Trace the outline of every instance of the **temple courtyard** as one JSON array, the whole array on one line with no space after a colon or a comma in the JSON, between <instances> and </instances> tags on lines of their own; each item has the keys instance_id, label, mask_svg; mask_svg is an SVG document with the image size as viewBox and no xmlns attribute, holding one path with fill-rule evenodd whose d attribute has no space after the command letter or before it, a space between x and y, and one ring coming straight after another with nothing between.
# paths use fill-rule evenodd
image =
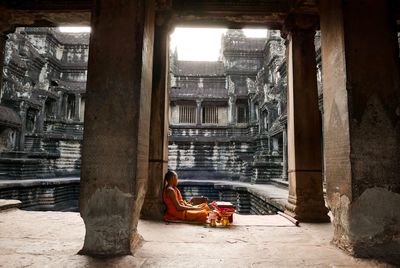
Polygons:
<instances>
[{"instance_id":1,"label":"temple courtyard","mask_svg":"<svg viewBox=\"0 0 400 268\"><path fill-rule=\"evenodd\" d=\"M158 222L139 220L138 231L143 237L143 241L136 251L135 256L126 256L107 259L95 258L77 254L83 245L85 230L83 221L79 214L74 212L42 212L26 211L15 208L0 210L0 267L393 267L386 264L368 260L357 259L347 255L330 243L333 231L331 223L319 224L301 224L297 227L278 215L267 216L241 215L235 215L235 224L227 228L218 227L212 228L196 225Z\"/></svg>"}]
</instances>

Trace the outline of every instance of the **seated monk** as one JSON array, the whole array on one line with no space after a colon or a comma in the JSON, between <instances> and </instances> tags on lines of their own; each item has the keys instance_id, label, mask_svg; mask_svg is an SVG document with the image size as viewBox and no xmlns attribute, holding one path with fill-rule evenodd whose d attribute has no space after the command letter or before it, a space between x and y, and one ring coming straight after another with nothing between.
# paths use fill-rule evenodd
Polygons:
<instances>
[{"instance_id":1,"label":"seated monk","mask_svg":"<svg viewBox=\"0 0 400 268\"><path fill-rule=\"evenodd\" d=\"M164 220L177 220L195 222L202 223L206 223L208 214L212 210L208 207L207 203L203 203L195 206L183 200L181 193L177 187L178 181L178 175L173 171L168 171L165 176L165 184L163 192L163 200L166 206L166 212L164 216Z\"/></svg>"}]
</instances>

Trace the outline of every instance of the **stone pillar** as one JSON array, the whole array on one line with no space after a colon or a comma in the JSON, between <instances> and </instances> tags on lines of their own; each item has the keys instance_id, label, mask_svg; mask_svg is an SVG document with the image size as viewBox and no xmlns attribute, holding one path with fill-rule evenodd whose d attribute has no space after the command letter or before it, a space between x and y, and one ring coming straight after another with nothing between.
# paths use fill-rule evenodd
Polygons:
<instances>
[{"instance_id":1,"label":"stone pillar","mask_svg":"<svg viewBox=\"0 0 400 268\"><path fill-rule=\"evenodd\" d=\"M232 95L229 95L228 108L228 123L231 125L236 124L236 96Z\"/></svg>"},{"instance_id":2,"label":"stone pillar","mask_svg":"<svg viewBox=\"0 0 400 268\"><path fill-rule=\"evenodd\" d=\"M343 2L338 0L320 0L323 89L324 113L324 144L326 163L325 171L327 183L328 202L334 217L334 243L356 256L381 258L400 263L400 182L399 178L400 156L400 130L399 126L400 106L400 85L397 35L396 28L394 1L356 0Z\"/></svg>"},{"instance_id":3,"label":"stone pillar","mask_svg":"<svg viewBox=\"0 0 400 268\"><path fill-rule=\"evenodd\" d=\"M256 121L255 110L255 106L253 101L249 98L249 102L248 100L250 111L250 121L248 122L253 123Z\"/></svg>"},{"instance_id":4,"label":"stone pillar","mask_svg":"<svg viewBox=\"0 0 400 268\"><path fill-rule=\"evenodd\" d=\"M203 100L200 99L196 100L196 102L197 107L196 110L196 123L199 127L202 123L202 109L201 104L202 106L202 101Z\"/></svg>"},{"instance_id":5,"label":"stone pillar","mask_svg":"<svg viewBox=\"0 0 400 268\"><path fill-rule=\"evenodd\" d=\"M0 33L0 91L2 91L3 85L3 78L4 66L5 48L6 42L8 37L4 33Z\"/></svg>"},{"instance_id":6,"label":"stone pillar","mask_svg":"<svg viewBox=\"0 0 400 268\"><path fill-rule=\"evenodd\" d=\"M278 156L279 154L279 141L277 137L272 137L272 155L274 156Z\"/></svg>"},{"instance_id":7,"label":"stone pillar","mask_svg":"<svg viewBox=\"0 0 400 268\"><path fill-rule=\"evenodd\" d=\"M69 119L68 118L68 93L67 95L64 91L62 97L62 99L61 108L62 106L62 113L61 118L63 118L65 120Z\"/></svg>"},{"instance_id":8,"label":"stone pillar","mask_svg":"<svg viewBox=\"0 0 400 268\"><path fill-rule=\"evenodd\" d=\"M267 149L268 155L272 155L272 138L269 132L267 134Z\"/></svg>"},{"instance_id":9,"label":"stone pillar","mask_svg":"<svg viewBox=\"0 0 400 268\"><path fill-rule=\"evenodd\" d=\"M79 117L81 122L83 122L84 117L85 105L85 96L83 95L81 95L80 104L80 115Z\"/></svg>"},{"instance_id":10,"label":"stone pillar","mask_svg":"<svg viewBox=\"0 0 400 268\"><path fill-rule=\"evenodd\" d=\"M45 114L45 108L46 110L45 104L47 97L47 96L40 95L39 97L41 105L41 108L38 113L36 118L36 133L41 134L43 134L44 130L44 126Z\"/></svg>"},{"instance_id":11,"label":"stone pillar","mask_svg":"<svg viewBox=\"0 0 400 268\"><path fill-rule=\"evenodd\" d=\"M153 69L153 76L151 104L150 136L149 159L149 177L148 186L145 199L141 213L142 218L156 220L161 220L164 212L164 209L162 197L163 183L164 176L168 169L168 140L169 118L168 114L169 104L168 68L169 36L169 29L165 22L165 18L158 18L155 29L154 44Z\"/></svg>"},{"instance_id":12,"label":"stone pillar","mask_svg":"<svg viewBox=\"0 0 400 268\"><path fill-rule=\"evenodd\" d=\"M75 107L74 114L74 121L80 121L80 112L81 100L81 96L80 94L76 94L75 97L75 105L74 109Z\"/></svg>"},{"instance_id":13,"label":"stone pillar","mask_svg":"<svg viewBox=\"0 0 400 268\"><path fill-rule=\"evenodd\" d=\"M63 117L63 106L62 108L63 100L63 93L62 91L58 91L57 94L58 95L56 107L56 118L57 120L61 120Z\"/></svg>"},{"instance_id":14,"label":"stone pillar","mask_svg":"<svg viewBox=\"0 0 400 268\"><path fill-rule=\"evenodd\" d=\"M18 113L21 119L21 128L18 134L18 146L17 146L19 151L24 151L25 147L25 140L26 128L26 124L27 108L24 102L23 101L20 105L19 113Z\"/></svg>"},{"instance_id":15,"label":"stone pillar","mask_svg":"<svg viewBox=\"0 0 400 268\"><path fill-rule=\"evenodd\" d=\"M92 12L90 47L86 100L86 104L81 175L80 204L80 212L85 224L86 232L82 254L106 256L131 254L140 237L137 233L137 225L144 198L148 175L150 111L151 102L152 66L154 23L154 2L141 0L95 0Z\"/></svg>"},{"instance_id":16,"label":"stone pillar","mask_svg":"<svg viewBox=\"0 0 400 268\"><path fill-rule=\"evenodd\" d=\"M264 124L264 128L263 132L266 133L267 133L267 143L268 155L271 155L273 150L272 149L272 139L271 134L269 130L271 127L272 120L271 119L271 112L270 110L266 110L267 112L267 124L265 124L265 118L263 124ZM264 115L265 117L265 112Z\"/></svg>"},{"instance_id":17,"label":"stone pillar","mask_svg":"<svg viewBox=\"0 0 400 268\"><path fill-rule=\"evenodd\" d=\"M288 181L288 168L287 151L287 132L286 125L283 130L282 137L283 146L282 165L282 180Z\"/></svg>"},{"instance_id":18,"label":"stone pillar","mask_svg":"<svg viewBox=\"0 0 400 268\"><path fill-rule=\"evenodd\" d=\"M286 212L297 219L304 222L324 222L329 220L324 202L322 180L321 135L321 120L318 108L317 80L316 75L316 57L314 43L314 36L315 32L313 28L317 22L313 17L301 16L288 17L286 24L287 38L287 47L288 101L287 123L288 139L288 161L289 195Z\"/></svg>"}]
</instances>

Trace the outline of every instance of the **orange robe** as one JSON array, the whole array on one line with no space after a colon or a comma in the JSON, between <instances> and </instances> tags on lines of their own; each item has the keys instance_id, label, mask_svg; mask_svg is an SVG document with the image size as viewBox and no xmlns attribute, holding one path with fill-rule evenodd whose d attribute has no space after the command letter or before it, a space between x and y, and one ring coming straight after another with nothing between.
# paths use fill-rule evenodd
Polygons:
<instances>
[{"instance_id":1,"label":"orange robe","mask_svg":"<svg viewBox=\"0 0 400 268\"><path fill-rule=\"evenodd\" d=\"M197 222L202 223L206 223L208 214L211 210L205 202L199 205L202 209L200 210L185 210L181 211L177 210L173 201L166 193L166 188L163 193L163 200L165 204L167 209L164 215L164 220L177 220ZM181 194L178 188L172 187L174 191L176 198L180 204L185 205Z\"/></svg>"}]
</instances>

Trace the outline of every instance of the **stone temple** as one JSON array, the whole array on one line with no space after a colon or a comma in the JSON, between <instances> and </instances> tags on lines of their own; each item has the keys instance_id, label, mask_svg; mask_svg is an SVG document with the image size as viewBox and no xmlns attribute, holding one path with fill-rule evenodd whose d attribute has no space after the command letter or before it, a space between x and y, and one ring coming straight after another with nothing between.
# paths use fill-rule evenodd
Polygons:
<instances>
[{"instance_id":1,"label":"stone temple","mask_svg":"<svg viewBox=\"0 0 400 268\"><path fill-rule=\"evenodd\" d=\"M80 168L87 69L89 34L63 34L51 28L18 28L16 32L9 35L5 46L4 55L3 85L1 92L1 107L2 111L1 126L1 139L0 176L1 180L13 180L13 184L4 186L0 191L3 198L15 198L23 201L24 206L33 209L61 209L69 206L76 207L79 193L79 185L75 182L71 184L66 181L59 185L60 181L55 183L47 182L46 179L75 176L79 177ZM27 185L24 180L37 180Z\"/></svg>"},{"instance_id":2,"label":"stone temple","mask_svg":"<svg viewBox=\"0 0 400 268\"><path fill-rule=\"evenodd\" d=\"M219 61L179 61L177 51L171 52L170 71L169 139L168 158L169 168L178 172L182 178L204 180L217 179L257 183L275 183L287 187L287 127L286 100L287 84L284 40L280 36L279 31L270 31L267 38L247 38L241 30L229 30L221 38L221 56ZM2 181L13 180L13 184L5 184L0 193L3 198L15 198L23 201L23 207L27 209L76 210L78 202L80 169L89 39L89 33L62 33L56 28L29 28L17 28L15 33L9 35L5 46L4 79L1 102L6 116L2 123L2 149L0 161ZM32 178L34 182L27 184Z\"/></svg>"},{"instance_id":3,"label":"stone temple","mask_svg":"<svg viewBox=\"0 0 400 268\"><path fill-rule=\"evenodd\" d=\"M388 267L384 264L400 265L400 127L400 62L399 58L400 4L393 0L257 0L251 1L207 0L203 1L185 0L76 0L0 1L1 97L0 112L0 266L13 267L30 266L113 266L200 267L209 263L198 263L205 255L214 266L309 266ZM164 209L162 200L163 178L168 168L176 170L181 178L180 186L185 196L200 195L232 202L236 205L239 220L252 219L250 223L224 231L180 224L163 224L161 220ZM213 62L191 62L179 60L179 55L169 48L169 34L178 26L224 27L231 29L222 36L220 59ZM300 228L256 226L255 222L279 211L301 222ZM54 27L65 25L91 26L91 34L62 34ZM260 39L247 38L240 29L248 27L269 28L268 37ZM211 244L228 255L217 255ZM68 252L57 245L70 248Z\"/></svg>"},{"instance_id":4,"label":"stone temple","mask_svg":"<svg viewBox=\"0 0 400 268\"><path fill-rule=\"evenodd\" d=\"M285 45L279 31L269 31L267 38L247 38L241 30L229 30L221 39L220 60L215 62L199 61L179 61L177 52L173 53L170 60L170 75L171 83L169 117L169 155L168 162L171 169L179 171L182 177L194 179L221 179L235 180L259 184L270 183L287 186L287 81ZM321 56L319 31L315 37L319 110L323 112L322 101Z\"/></svg>"},{"instance_id":5,"label":"stone temple","mask_svg":"<svg viewBox=\"0 0 400 268\"><path fill-rule=\"evenodd\" d=\"M225 178L256 183L265 183L277 179L287 180L286 101L285 49L283 40L278 32L271 32L268 38L246 38L241 30L230 30L222 37L221 60L214 62L194 62L177 60L177 55L172 56L171 73L169 159L169 166L185 177L209 178Z\"/></svg>"}]
</instances>

